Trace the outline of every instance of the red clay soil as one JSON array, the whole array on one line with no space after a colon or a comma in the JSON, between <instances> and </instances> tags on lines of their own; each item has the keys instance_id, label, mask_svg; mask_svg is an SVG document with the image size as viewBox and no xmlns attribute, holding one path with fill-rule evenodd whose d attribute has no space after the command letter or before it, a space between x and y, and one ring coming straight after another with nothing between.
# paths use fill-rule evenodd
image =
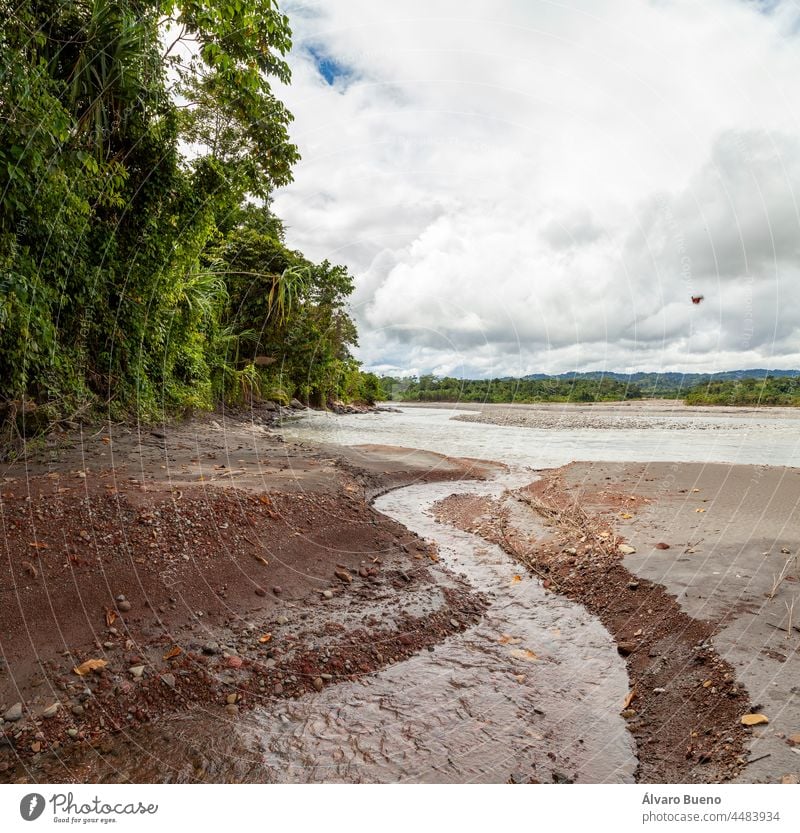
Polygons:
<instances>
[{"instance_id":1,"label":"red clay soil","mask_svg":"<svg viewBox=\"0 0 800 833\"><path fill-rule=\"evenodd\" d=\"M100 471L72 470L69 460L47 475L42 464L7 469L0 487L0 513L4 549L0 565L0 719L0 781L71 780L69 746L112 744L114 734L191 705L222 705L230 714L269 698L290 697L368 673L411 654L478 620L484 601L438 563L435 551L402 527L374 511L365 501L365 489L378 490L382 475L392 484L417 479L481 475L451 461L442 467L398 467L374 454L367 467L276 444L273 452L260 451L261 461L279 470L277 457L295 463L295 476L287 486L265 491L169 481L162 476L130 478L126 462ZM362 612L378 603L387 614L379 619ZM101 660L100 668L80 674L87 660ZM62 769L48 768L48 756L57 758ZM160 468L150 459L149 475Z\"/></svg>"},{"instance_id":2,"label":"red clay soil","mask_svg":"<svg viewBox=\"0 0 800 833\"><path fill-rule=\"evenodd\" d=\"M747 762L743 756L747 735L739 720L750 708L746 692L736 682L733 668L718 656L710 642L716 626L687 616L662 586L636 577L623 566L618 548L621 542L606 520L588 514L575 504L575 495L565 486L561 470L554 470L532 485L498 500L457 495L440 502L437 512L442 519L497 543L543 580L545 587L579 602L600 619L617 642L619 653L625 658L632 687L628 702L619 705L637 745L639 761L637 780L643 783L718 783L733 779ZM604 492L604 504L624 508L632 498L609 487Z\"/></svg>"}]
</instances>

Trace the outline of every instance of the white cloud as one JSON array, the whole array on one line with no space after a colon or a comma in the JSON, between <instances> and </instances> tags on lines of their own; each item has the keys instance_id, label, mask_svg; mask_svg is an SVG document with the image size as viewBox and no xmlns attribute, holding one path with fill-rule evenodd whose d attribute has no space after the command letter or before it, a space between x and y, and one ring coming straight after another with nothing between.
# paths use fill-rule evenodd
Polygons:
<instances>
[{"instance_id":1,"label":"white cloud","mask_svg":"<svg viewBox=\"0 0 800 833\"><path fill-rule=\"evenodd\" d=\"M289 225L289 241L312 256L346 262L358 279L353 304L361 332L360 358L376 369L487 375L597 368L709 370L751 366L800 366L800 130L795 80L800 76L797 5L787 0L765 13L766 4L741 0L596 0L558 4L508 0L489 4L475 0L390 3L341 1L287 6L295 29L294 84L282 94L297 118L292 131L303 155L293 184L276 195L276 209ZM322 57L334 69L332 85L319 70ZM700 306L690 304L692 292L706 295Z\"/></svg>"}]
</instances>

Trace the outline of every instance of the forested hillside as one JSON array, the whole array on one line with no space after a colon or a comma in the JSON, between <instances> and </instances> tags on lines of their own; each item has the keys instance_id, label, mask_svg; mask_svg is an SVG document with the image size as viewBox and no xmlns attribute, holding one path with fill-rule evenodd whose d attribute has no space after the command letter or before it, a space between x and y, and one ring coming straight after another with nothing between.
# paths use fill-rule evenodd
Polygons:
<instances>
[{"instance_id":1,"label":"forested hillside","mask_svg":"<svg viewBox=\"0 0 800 833\"><path fill-rule=\"evenodd\" d=\"M122 0L0 0L0 409L6 432L36 433L59 420L100 413L115 418L146 418L260 396L323 404L335 398L369 398L376 380L362 375L350 351L357 333L345 305L354 285L346 269L327 262L315 263L287 247L281 222L269 209L273 189L289 182L299 154L289 135L291 116L272 90L274 81L289 82L290 28L273 0Z\"/></svg>"}]
</instances>

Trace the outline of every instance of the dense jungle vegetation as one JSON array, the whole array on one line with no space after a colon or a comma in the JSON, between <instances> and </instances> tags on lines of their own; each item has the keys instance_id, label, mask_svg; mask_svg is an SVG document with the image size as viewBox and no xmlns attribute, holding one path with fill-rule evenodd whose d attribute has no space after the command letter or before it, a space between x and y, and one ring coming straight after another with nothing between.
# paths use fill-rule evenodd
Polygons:
<instances>
[{"instance_id":1,"label":"dense jungle vegetation","mask_svg":"<svg viewBox=\"0 0 800 833\"><path fill-rule=\"evenodd\" d=\"M746 376L747 371L732 371L716 375L635 374L636 381L621 374L566 374L558 377L539 375L533 377L484 380L470 380L424 375L418 378L382 377L383 396L386 400L428 402L484 402L488 403L587 402L617 401L647 398L678 398L691 405L779 405L800 406L800 377L763 375L756 377Z\"/></svg>"},{"instance_id":2,"label":"dense jungle vegetation","mask_svg":"<svg viewBox=\"0 0 800 833\"><path fill-rule=\"evenodd\" d=\"M274 81L289 82L290 24L271 0L0 0L0 416L7 430L37 432L56 421L98 412L110 417L156 419L166 414L265 397L286 400L294 396L318 406L335 399L369 400L380 390L376 377L361 372L349 349L356 344L356 329L345 308L353 280L342 266L312 262L286 245L281 221L269 210L273 189L289 182L299 153L289 137L290 114L273 92Z\"/></svg>"}]
</instances>

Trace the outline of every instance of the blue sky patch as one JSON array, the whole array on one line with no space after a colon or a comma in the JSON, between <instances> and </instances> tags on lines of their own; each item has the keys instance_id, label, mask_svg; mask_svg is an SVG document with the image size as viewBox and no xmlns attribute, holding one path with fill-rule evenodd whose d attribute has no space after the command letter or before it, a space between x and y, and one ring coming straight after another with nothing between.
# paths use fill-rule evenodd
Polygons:
<instances>
[{"instance_id":1,"label":"blue sky patch","mask_svg":"<svg viewBox=\"0 0 800 833\"><path fill-rule=\"evenodd\" d=\"M353 74L351 69L328 54L321 47L309 45L304 49L312 59L319 73L329 85L333 86L338 79L347 79Z\"/></svg>"}]
</instances>

